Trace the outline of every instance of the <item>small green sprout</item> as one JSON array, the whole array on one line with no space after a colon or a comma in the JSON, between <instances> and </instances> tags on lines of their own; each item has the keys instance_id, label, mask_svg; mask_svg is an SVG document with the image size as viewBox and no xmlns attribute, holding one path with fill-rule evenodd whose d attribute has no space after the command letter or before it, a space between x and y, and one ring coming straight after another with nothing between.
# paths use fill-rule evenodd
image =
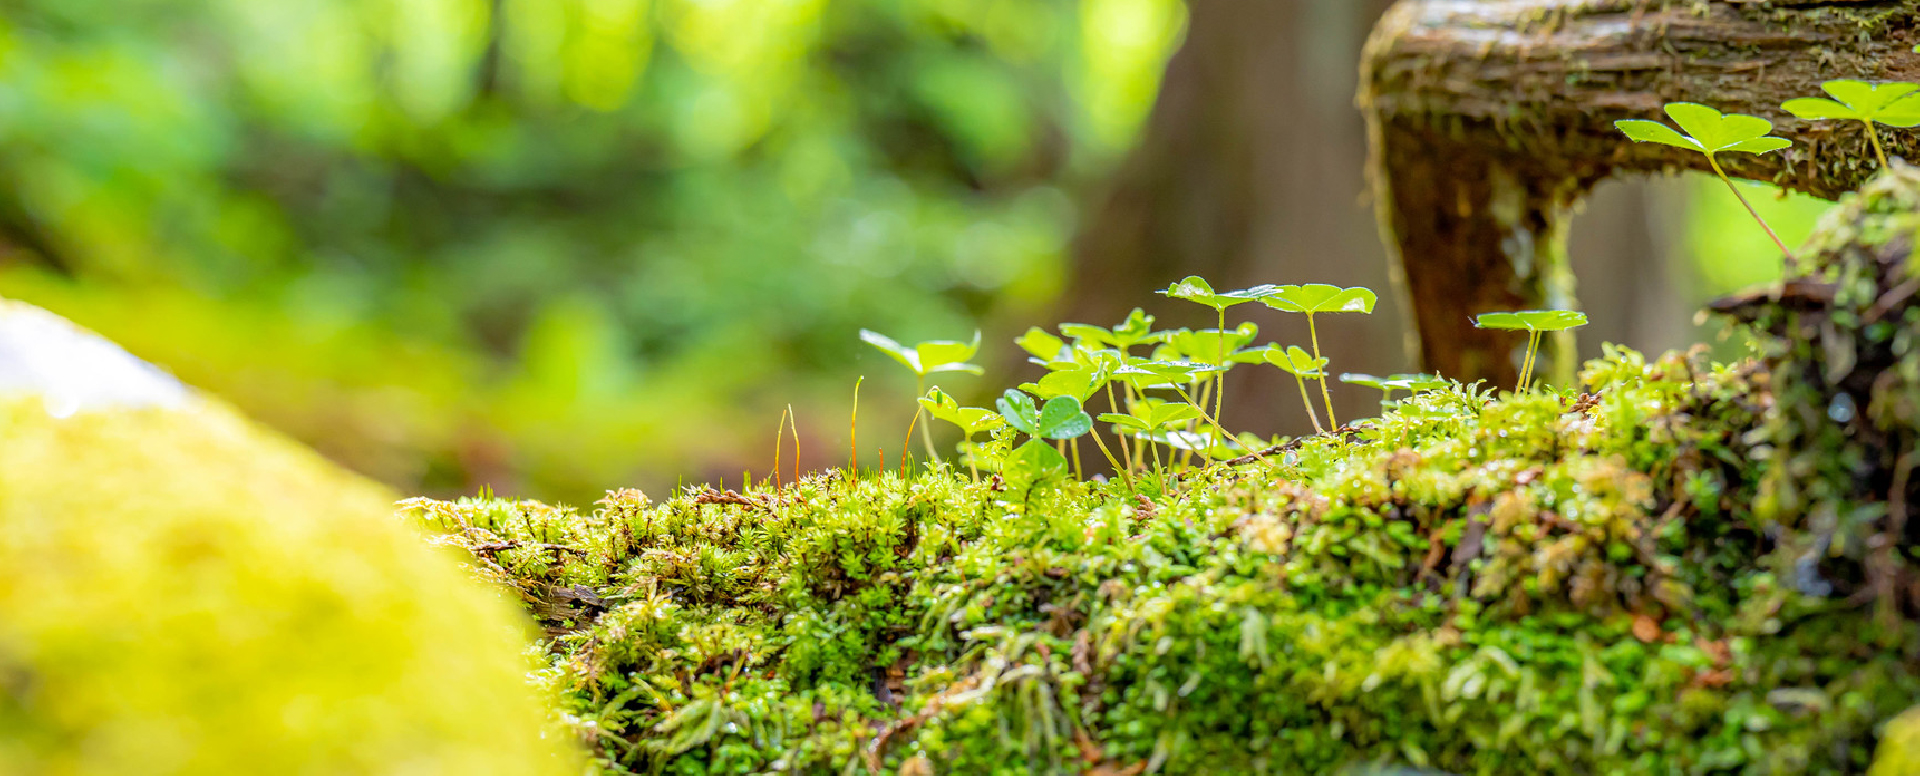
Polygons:
<instances>
[{"instance_id":1,"label":"small green sprout","mask_svg":"<svg viewBox=\"0 0 1920 776\"><path fill-rule=\"evenodd\" d=\"M1082 407L1080 401L1070 396L1057 396L1036 407L1032 397L1020 391L1009 389L995 402L1006 425L1032 438L1012 453L1005 468L1011 480L1035 483L1067 473L1069 464L1064 455L1054 447L1045 444L1042 440L1071 440L1092 431L1092 418Z\"/></svg>"},{"instance_id":2,"label":"small green sprout","mask_svg":"<svg viewBox=\"0 0 1920 776\"><path fill-rule=\"evenodd\" d=\"M926 341L909 348L886 336L866 329L860 329L861 340L881 350L911 370L916 376L915 398L925 393L927 375L948 372L962 372L978 375L984 372L982 367L967 362L977 353L981 339L981 332L977 329L970 344L953 341ZM922 424L921 429L926 448L931 460L939 460L926 425ZM922 409L916 404L915 423L920 420Z\"/></svg>"},{"instance_id":3,"label":"small green sprout","mask_svg":"<svg viewBox=\"0 0 1920 776\"><path fill-rule=\"evenodd\" d=\"M1485 313L1477 317L1474 322L1476 327L1500 330L1528 331L1528 344L1517 387L1518 392L1528 390L1536 361L1538 346L1543 333L1562 331L1585 325L1589 321L1584 313L1562 310Z\"/></svg>"},{"instance_id":4,"label":"small green sprout","mask_svg":"<svg viewBox=\"0 0 1920 776\"><path fill-rule=\"evenodd\" d=\"M1207 281L1197 276L1190 276L1171 285L1159 293L1170 297L1183 299L1213 308L1216 312L1219 332L1227 332L1225 312L1228 307L1256 300L1274 288L1266 285L1217 294ZM1236 348L1228 347L1225 336L1218 336L1214 364L1225 364L1229 353ZM1224 373L1221 374L1215 396L1214 418L1222 414L1224 396Z\"/></svg>"},{"instance_id":5,"label":"small green sprout","mask_svg":"<svg viewBox=\"0 0 1920 776\"><path fill-rule=\"evenodd\" d=\"M963 433L965 442L970 445L975 434L984 431L990 431L1004 425L1004 419L995 412L980 408L961 407L952 397L936 387L928 391L926 395L918 399L918 403L934 417L959 427ZM978 480L977 465L969 458L969 462L974 481Z\"/></svg>"},{"instance_id":6,"label":"small green sprout","mask_svg":"<svg viewBox=\"0 0 1920 776\"><path fill-rule=\"evenodd\" d=\"M1920 84L1905 82L1875 83L1846 79L1825 81L1821 86L1834 99L1814 98L1793 99L1781 104L1782 108L1804 120L1824 120L1829 119L1858 120L1864 125L1881 168L1885 169L1890 165L1874 124L1878 123L1901 128L1920 126L1920 97L1913 94L1920 89Z\"/></svg>"},{"instance_id":7,"label":"small green sprout","mask_svg":"<svg viewBox=\"0 0 1920 776\"><path fill-rule=\"evenodd\" d=\"M1319 433L1325 432L1309 399L1305 382L1307 378L1324 379L1324 368L1329 359L1317 357L1296 346L1289 346L1283 349L1276 344L1267 347L1263 352L1264 359L1269 363L1295 376L1302 397L1303 405L1308 412L1314 428Z\"/></svg>"},{"instance_id":8,"label":"small green sprout","mask_svg":"<svg viewBox=\"0 0 1920 776\"><path fill-rule=\"evenodd\" d=\"M1057 396L1036 407L1032 397L1022 391L1009 389L996 402L996 407L1007 425L1036 439L1067 440L1086 434L1092 429L1092 418L1082 407L1080 401L1070 396Z\"/></svg>"},{"instance_id":9,"label":"small green sprout","mask_svg":"<svg viewBox=\"0 0 1920 776\"><path fill-rule=\"evenodd\" d=\"M1786 258L1790 269L1794 259L1792 252L1750 204L1720 166L1716 154L1722 152L1739 152L1762 154L1792 146L1789 139L1768 136L1773 124L1764 118L1742 114L1724 114L1710 107L1694 103L1681 102L1666 104L1665 111L1687 134L1683 134L1660 122L1645 120L1618 120L1615 127L1634 141L1659 143L1705 154L1711 167L1773 240Z\"/></svg>"},{"instance_id":10,"label":"small green sprout","mask_svg":"<svg viewBox=\"0 0 1920 776\"><path fill-rule=\"evenodd\" d=\"M1304 314L1308 320L1313 359L1320 360L1321 355L1314 315L1324 313L1371 313L1377 301L1376 293L1364 287L1345 288L1324 284L1277 286L1261 296L1262 303L1279 310ZM1318 378L1330 425L1338 427L1323 369Z\"/></svg>"}]
</instances>

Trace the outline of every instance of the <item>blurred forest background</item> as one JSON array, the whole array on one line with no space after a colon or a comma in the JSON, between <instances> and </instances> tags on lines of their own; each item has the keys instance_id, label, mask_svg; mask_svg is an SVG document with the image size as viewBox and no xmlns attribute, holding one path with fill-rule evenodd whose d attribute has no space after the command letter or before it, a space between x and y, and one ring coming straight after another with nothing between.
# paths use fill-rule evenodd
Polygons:
<instances>
[{"instance_id":1,"label":"blurred forest background","mask_svg":"<svg viewBox=\"0 0 1920 776\"><path fill-rule=\"evenodd\" d=\"M349 466L412 493L451 494L477 489L585 503L612 486L656 488L769 469L781 410L796 409L806 467L844 464L854 379L863 373L860 438L895 449L909 413L912 380L854 336L864 326L907 340L985 334L988 375L941 381L954 394L979 401L1023 365L1008 340L1028 326L1072 320L1111 324L1137 304L1173 325L1209 325L1202 315L1151 293L1185 274L1203 274L1220 287L1311 281L1389 288L1363 184L1364 133L1351 101L1360 47L1382 0L0 0L0 294L42 305L96 330ZM1712 337L1690 323L1699 300L1769 277L1771 251L1716 181L1682 179L1607 184L1572 237L1583 303L1596 319L1582 347L1612 339L1655 350ZM1390 294L1379 315L1330 326L1337 371L1407 370ZM1250 431L1289 432L1290 381L1237 373L1228 394ZM1761 197L1783 237L1803 236L1823 202ZM1299 340L1298 323L1261 308L1262 339ZM1348 391L1344 416L1364 411L1370 391Z\"/></svg>"}]
</instances>

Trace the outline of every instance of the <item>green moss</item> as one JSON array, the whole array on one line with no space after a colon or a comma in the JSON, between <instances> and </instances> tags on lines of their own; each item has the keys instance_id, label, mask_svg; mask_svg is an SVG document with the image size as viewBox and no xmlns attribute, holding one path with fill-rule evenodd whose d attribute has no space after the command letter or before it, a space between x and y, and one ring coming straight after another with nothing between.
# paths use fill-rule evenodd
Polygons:
<instances>
[{"instance_id":1,"label":"green moss","mask_svg":"<svg viewBox=\"0 0 1920 776\"><path fill-rule=\"evenodd\" d=\"M56 421L36 398L0 397L0 774L458 773L529 774L574 772L558 735L545 735L539 702L526 688L522 618L391 518L392 496L247 423L222 406L196 400L181 410L88 411Z\"/></svg>"},{"instance_id":2,"label":"green moss","mask_svg":"<svg viewBox=\"0 0 1920 776\"><path fill-rule=\"evenodd\" d=\"M1469 389L1425 394L1379 420L1358 444L1313 440L1281 460L1194 474L1180 498L1131 501L1117 485L1094 483L1016 494L939 470L916 478L815 476L782 491L688 492L656 505L634 490L612 494L591 513L514 501L411 502L411 513L478 554L489 573L521 590L555 635L551 677L576 725L598 739L606 772L729 773L878 769L908 773L1115 772L1138 764L1165 773L1311 773L1384 760L1464 772L1844 773L1866 768L1876 728L1920 694L1916 655L1870 645L1920 643L1911 620L1880 621L1843 600L1799 594L1780 575L1791 564L1753 515L1770 396L1767 372L1673 355L1652 363L1617 349L1582 375L1594 399L1543 395L1497 398Z\"/></svg>"}]
</instances>

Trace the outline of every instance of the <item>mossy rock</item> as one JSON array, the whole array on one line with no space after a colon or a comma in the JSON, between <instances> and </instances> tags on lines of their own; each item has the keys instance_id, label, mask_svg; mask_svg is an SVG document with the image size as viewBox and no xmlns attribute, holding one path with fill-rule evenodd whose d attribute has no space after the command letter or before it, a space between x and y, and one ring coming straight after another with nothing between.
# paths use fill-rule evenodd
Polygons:
<instances>
[{"instance_id":1,"label":"mossy rock","mask_svg":"<svg viewBox=\"0 0 1920 776\"><path fill-rule=\"evenodd\" d=\"M579 770L527 680L525 617L391 516L391 494L246 421L218 402L184 393L169 397L88 394L89 404L25 393L17 383L0 398L0 774L569 773ZM0 313L21 314L23 307L0 301Z\"/></svg>"},{"instance_id":2,"label":"mossy rock","mask_svg":"<svg viewBox=\"0 0 1920 776\"><path fill-rule=\"evenodd\" d=\"M1310 438L1266 458L1197 471L1167 495L1134 495L1119 483L1062 482L1024 490L942 469L914 476L833 473L743 493L689 489L657 504L638 491L616 491L589 512L514 500L411 501L408 512L472 552L477 569L519 591L550 633L562 703L609 773L1299 773L1360 772L1724 774L1902 773L1912 715L1889 722L1920 699L1920 623L1916 623L1916 483L1900 472L1916 455L1920 311L1912 297L1911 227L1920 176L1902 170L1851 199L1830 218L1802 283L1728 305L1777 335L1762 360L1715 366L1697 352L1649 360L1620 348L1585 366L1578 389L1516 396L1463 385L1401 401L1352 435Z\"/></svg>"}]
</instances>

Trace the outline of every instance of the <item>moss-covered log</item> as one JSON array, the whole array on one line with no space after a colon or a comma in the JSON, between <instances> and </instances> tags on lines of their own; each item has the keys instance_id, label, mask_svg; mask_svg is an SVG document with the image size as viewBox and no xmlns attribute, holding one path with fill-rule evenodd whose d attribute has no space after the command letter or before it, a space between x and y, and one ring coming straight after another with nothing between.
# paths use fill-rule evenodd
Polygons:
<instances>
[{"instance_id":1,"label":"moss-covered log","mask_svg":"<svg viewBox=\"0 0 1920 776\"><path fill-rule=\"evenodd\" d=\"M1026 490L941 469L915 476L828 474L742 493L689 489L657 504L635 490L612 493L591 514L518 501L412 502L410 512L472 555L483 574L517 590L553 636L550 678L564 692L566 709L607 773L864 773L1307 774L1409 766L1455 773L1850 774L1898 775L1915 758L1920 694L1920 490L1913 475L1920 420L1920 274L1910 258L1920 220L1920 170L1886 175L1830 215L1806 259L1814 274L1780 294L1728 301L1722 309L1754 321L1768 358L1735 365L1710 365L1699 352L1650 360L1618 347L1584 368L1579 391L1495 395L1467 385L1415 395L1341 436L1320 436L1185 475L1178 492L1149 499L1114 483L1063 482Z\"/></svg>"},{"instance_id":2,"label":"moss-covered log","mask_svg":"<svg viewBox=\"0 0 1920 776\"><path fill-rule=\"evenodd\" d=\"M1920 54L1914 54L1916 2L1845 0L1769 3L1714 0L1505 0L1498 2L1403 0L1379 23L1364 59L1360 103L1369 120L1376 208L1387 249L1401 270L1425 367L1454 377L1511 383L1513 335L1472 328L1470 313L1571 305L1574 287L1563 255L1568 211L1597 181L1617 173L1706 168L1703 157L1663 146L1625 142L1611 123L1620 118L1658 119L1666 102L1693 101L1769 118L1797 145L1783 153L1729 156L1728 172L1831 198L1856 187L1873 170L1865 137L1857 122L1802 122L1779 110L1784 99L1820 95L1819 82L1835 78L1920 80ZM1909 157L1920 148L1920 134L1898 133L1888 152Z\"/></svg>"}]
</instances>

